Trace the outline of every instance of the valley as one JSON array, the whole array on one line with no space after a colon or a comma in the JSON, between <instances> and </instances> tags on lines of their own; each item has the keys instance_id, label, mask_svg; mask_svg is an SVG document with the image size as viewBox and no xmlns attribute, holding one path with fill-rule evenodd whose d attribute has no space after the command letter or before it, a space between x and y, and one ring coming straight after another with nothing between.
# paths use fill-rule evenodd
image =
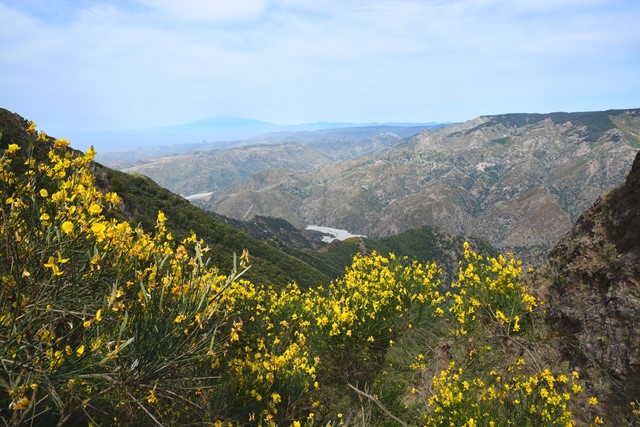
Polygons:
<instances>
[{"instance_id":1,"label":"valley","mask_svg":"<svg viewBox=\"0 0 640 427\"><path fill-rule=\"evenodd\" d=\"M464 123L426 129L408 128L402 130L373 128L267 135L260 145L244 145L234 148L151 159L122 170L147 175L173 191L186 195L202 194L191 201L206 210L243 221L259 216L282 218L299 228L312 224L321 224L376 238L389 236L423 226L439 227L450 233L481 237L503 251L513 253L530 264L541 261L554 243L567 232L580 213L603 192L622 182L628 165L639 148L640 110L613 110L601 112L533 114L511 114L481 117Z\"/></svg>"}]
</instances>

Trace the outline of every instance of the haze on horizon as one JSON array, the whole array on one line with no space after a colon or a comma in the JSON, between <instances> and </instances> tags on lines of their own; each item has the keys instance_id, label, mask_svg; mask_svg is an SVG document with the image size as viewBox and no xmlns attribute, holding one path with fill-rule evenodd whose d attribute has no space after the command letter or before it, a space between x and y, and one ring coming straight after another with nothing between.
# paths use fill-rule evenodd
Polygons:
<instances>
[{"instance_id":1,"label":"haze on horizon","mask_svg":"<svg viewBox=\"0 0 640 427\"><path fill-rule=\"evenodd\" d=\"M215 117L241 117L281 124L324 122L447 122L468 120L480 115L519 112L584 111L639 107L640 91L640 2L633 0L203 0L20 0L0 0L0 105L33 120L48 134L69 139L74 147L86 150L96 132L155 128ZM117 147L117 142L96 147L99 151Z\"/></svg>"}]
</instances>

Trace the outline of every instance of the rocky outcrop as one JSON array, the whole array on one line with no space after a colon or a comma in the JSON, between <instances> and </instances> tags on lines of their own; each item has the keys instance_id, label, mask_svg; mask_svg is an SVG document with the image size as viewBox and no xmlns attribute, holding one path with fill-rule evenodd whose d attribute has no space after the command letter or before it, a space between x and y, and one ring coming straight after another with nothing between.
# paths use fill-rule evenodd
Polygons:
<instances>
[{"instance_id":1,"label":"rocky outcrop","mask_svg":"<svg viewBox=\"0 0 640 427\"><path fill-rule=\"evenodd\" d=\"M563 358L591 368L593 382L597 376L604 385L605 398L611 404L640 400L640 153L638 153L625 183L621 186L600 197L594 205L581 215L575 226L557 245L550 253L547 262L530 279L531 285L536 287L547 302L547 321L556 331L564 352Z\"/></svg>"}]
</instances>

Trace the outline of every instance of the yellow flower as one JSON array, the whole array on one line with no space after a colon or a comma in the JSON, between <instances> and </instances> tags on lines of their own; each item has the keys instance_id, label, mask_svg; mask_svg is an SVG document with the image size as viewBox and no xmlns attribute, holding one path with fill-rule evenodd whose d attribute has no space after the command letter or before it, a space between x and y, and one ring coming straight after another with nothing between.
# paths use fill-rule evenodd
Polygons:
<instances>
[{"instance_id":1,"label":"yellow flower","mask_svg":"<svg viewBox=\"0 0 640 427\"><path fill-rule=\"evenodd\" d=\"M77 357L78 356L82 356L84 353L84 349L85 349L84 345L80 345L76 350Z\"/></svg>"},{"instance_id":2,"label":"yellow flower","mask_svg":"<svg viewBox=\"0 0 640 427\"><path fill-rule=\"evenodd\" d=\"M240 266L244 268L250 264L249 253L247 249L243 249L243 251L240 257Z\"/></svg>"},{"instance_id":3,"label":"yellow flower","mask_svg":"<svg viewBox=\"0 0 640 427\"><path fill-rule=\"evenodd\" d=\"M513 331L515 332L519 332L520 328L520 323L519 325L520 318L517 314L515 317L514 315L514 322Z\"/></svg>"},{"instance_id":4,"label":"yellow flower","mask_svg":"<svg viewBox=\"0 0 640 427\"><path fill-rule=\"evenodd\" d=\"M97 237L98 241L100 241L104 240L105 236L106 225L101 222L97 222L92 225L91 229L95 236Z\"/></svg>"},{"instance_id":5,"label":"yellow flower","mask_svg":"<svg viewBox=\"0 0 640 427\"><path fill-rule=\"evenodd\" d=\"M87 150L85 154L85 157L91 160L93 160L95 156L96 152L93 146L90 146Z\"/></svg>"},{"instance_id":6,"label":"yellow flower","mask_svg":"<svg viewBox=\"0 0 640 427\"><path fill-rule=\"evenodd\" d=\"M15 401L11 402L10 406L9 404L9 409L16 410L22 410L26 409L29 404L29 400L27 397L23 397Z\"/></svg>"},{"instance_id":7,"label":"yellow flower","mask_svg":"<svg viewBox=\"0 0 640 427\"><path fill-rule=\"evenodd\" d=\"M48 260L43 266L51 269L54 276L59 276L63 274L63 273L59 268L55 261L54 257L50 256Z\"/></svg>"},{"instance_id":8,"label":"yellow flower","mask_svg":"<svg viewBox=\"0 0 640 427\"><path fill-rule=\"evenodd\" d=\"M95 316L96 321L99 322L102 320L102 309L98 309Z\"/></svg>"},{"instance_id":9,"label":"yellow flower","mask_svg":"<svg viewBox=\"0 0 640 427\"><path fill-rule=\"evenodd\" d=\"M509 318L507 318L501 310L496 310L495 316L496 314L496 319L503 325L509 324L510 322Z\"/></svg>"},{"instance_id":10,"label":"yellow flower","mask_svg":"<svg viewBox=\"0 0 640 427\"><path fill-rule=\"evenodd\" d=\"M73 230L74 228L73 223L69 221L65 221L61 226L62 231L67 235L69 235L69 236L73 234Z\"/></svg>"},{"instance_id":11,"label":"yellow flower","mask_svg":"<svg viewBox=\"0 0 640 427\"><path fill-rule=\"evenodd\" d=\"M120 203L120 199L118 195L114 192L107 192L105 196L105 201L109 203L115 204L119 204Z\"/></svg>"},{"instance_id":12,"label":"yellow flower","mask_svg":"<svg viewBox=\"0 0 640 427\"><path fill-rule=\"evenodd\" d=\"M7 150L6 148L6 152L9 156L13 156L19 149L20 151L20 147L18 144L12 143L13 144L9 144Z\"/></svg>"},{"instance_id":13,"label":"yellow flower","mask_svg":"<svg viewBox=\"0 0 640 427\"><path fill-rule=\"evenodd\" d=\"M89 208L89 212L94 215L97 215L101 213L102 209L102 208L99 204L95 203L92 203Z\"/></svg>"},{"instance_id":14,"label":"yellow flower","mask_svg":"<svg viewBox=\"0 0 640 427\"><path fill-rule=\"evenodd\" d=\"M48 192L45 188L41 189L39 193L41 197L45 198L48 197Z\"/></svg>"},{"instance_id":15,"label":"yellow flower","mask_svg":"<svg viewBox=\"0 0 640 427\"><path fill-rule=\"evenodd\" d=\"M589 398L589 404L592 405L597 405L598 403L597 397L593 396Z\"/></svg>"},{"instance_id":16,"label":"yellow flower","mask_svg":"<svg viewBox=\"0 0 640 427\"><path fill-rule=\"evenodd\" d=\"M68 146L69 144L69 143L66 139L62 138L58 139L56 139L54 143L55 148L64 148Z\"/></svg>"}]
</instances>

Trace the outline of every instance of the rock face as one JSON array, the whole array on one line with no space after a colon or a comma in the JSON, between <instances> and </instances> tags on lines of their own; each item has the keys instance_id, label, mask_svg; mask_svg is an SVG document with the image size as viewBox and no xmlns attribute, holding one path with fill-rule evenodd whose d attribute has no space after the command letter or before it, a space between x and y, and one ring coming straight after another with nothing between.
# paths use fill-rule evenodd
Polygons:
<instances>
[{"instance_id":1,"label":"rock face","mask_svg":"<svg viewBox=\"0 0 640 427\"><path fill-rule=\"evenodd\" d=\"M541 267L531 278L532 285L538 288L548 302L547 310L548 322L557 330L567 349L574 349L565 353L565 358L579 363L587 361L596 362L596 366L604 370L609 390L609 401L631 402L640 399L640 153L638 153L625 183L603 196L579 218L575 226L557 245L550 253L547 264Z\"/></svg>"}]
</instances>

